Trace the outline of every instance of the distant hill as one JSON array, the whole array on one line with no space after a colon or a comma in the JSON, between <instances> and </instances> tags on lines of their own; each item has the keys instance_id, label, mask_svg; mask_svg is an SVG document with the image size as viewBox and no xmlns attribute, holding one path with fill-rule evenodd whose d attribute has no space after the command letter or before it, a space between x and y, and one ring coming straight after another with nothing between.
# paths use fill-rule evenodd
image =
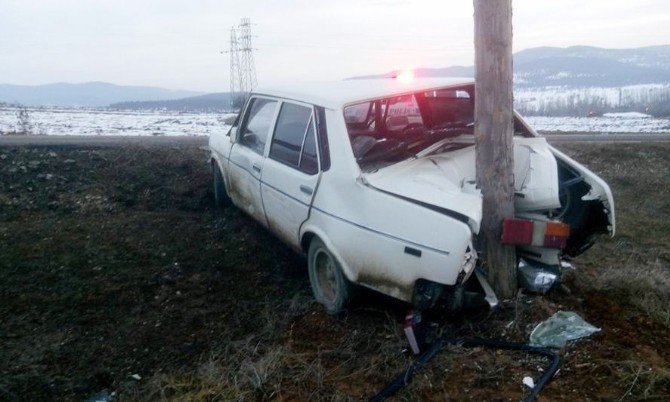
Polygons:
<instances>
[{"instance_id":1,"label":"distant hill","mask_svg":"<svg viewBox=\"0 0 670 402\"><path fill-rule=\"evenodd\" d=\"M670 116L670 45L626 49L610 49L584 46L562 47L541 47L523 50L514 54L515 105L523 114L574 115L597 114L613 111L637 111L662 116ZM119 109L163 109L185 111L230 111L230 94L225 92L206 94L190 91L176 91L153 87L121 86L100 82L80 84L61 83L35 86L0 84L0 102L34 105L108 107ZM414 70L415 76L434 77L446 76L473 77L474 66L450 66L439 68L419 68ZM397 70L385 73L355 77L350 79L373 78L387 78L397 75Z\"/></svg>"},{"instance_id":2,"label":"distant hill","mask_svg":"<svg viewBox=\"0 0 670 402\"><path fill-rule=\"evenodd\" d=\"M628 49L610 49L582 46L575 46L566 48L542 47L524 50L514 54L514 65L515 85L519 88L533 88L551 86L586 87L615 87L648 84L663 84L670 83L670 45ZM470 77L474 76L474 66L453 66L442 68L419 68L413 71L416 76L434 77L443 76L457 76ZM353 77L353 79L391 77L397 75L397 70L382 74Z\"/></svg>"},{"instance_id":3,"label":"distant hill","mask_svg":"<svg viewBox=\"0 0 670 402\"><path fill-rule=\"evenodd\" d=\"M158 101L135 101L114 103L108 106L114 109L132 109L136 110L149 109L162 109L184 111L213 112L227 111L231 109L231 98L230 93L214 93L186 98Z\"/></svg>"},{"instance_id":4,"label":"distant hill","mask_svg":"<svg viewBox=\"0 0 670 402\"><path fill-rule=\"evenodd\" d=\"M664 117L670 116L670 45L627 49L608 49L584 46L576 46L565 48L541 47L524 50L514 54L514 90L515 106L522 114L539 115L569 115L576 116L597 115L608 112L642 112ZM452 66L441 68L419 68L414 70L415 76L432 77L449 76L474 77L474 66ZM399 72L393 71L383 74L360 76L350 79L383 78L395 77Z\"/></svg>"},{"instance_id":5,"label":"distant hill","mask_svg":"<svg viewBox=\"0 0 670 402\"><path fill-rule=\"evenodd\" d=\"M62 83L30 86L24 85L0 84L0 102L15 103L32 106L68 106L103 107L113 103L125 101L137 101L177 99L202 94L194 91L172 90L154 87L132 86L123 86L102 82L89 82L80 84Z\"/></svg>"},{"instance_id":6,"label":"distant hill","mask_svg":"<svg viewBox=\"0 0 670 402\"><path fill-rule=\"evenodd\" d=\"M614 87L647 84L670 83L670 45L630 49L608 49L580 46L561 48L544 47L525 50L515 54L514 58L515 76L515 83L521 87L561 86L580 87Z\"/></svg>"}]
</instances>

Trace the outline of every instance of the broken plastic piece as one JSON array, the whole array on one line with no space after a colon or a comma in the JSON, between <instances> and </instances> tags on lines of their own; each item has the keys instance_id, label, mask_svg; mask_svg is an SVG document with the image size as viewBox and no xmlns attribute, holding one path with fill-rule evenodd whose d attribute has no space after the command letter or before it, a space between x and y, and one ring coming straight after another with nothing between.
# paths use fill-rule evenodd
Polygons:
<instances>
[{"instance_id":1,"label":"broken plastic piece","mask_svg":"<svg viewBox=\"0 0 670 402\"><path fill-rule=\"evenodd\" d=\"M596 332L600 331L600 329L590 324L581 318L577 313L568 311L559 311L548 319L542 322L535 327L530 335L530 344L534 346L556 347L561 348L565 346L568 341L587 337Z\"/></svg>"},{"instance_id":2,"label":"broken plastic piece","mask_svg":"<svg viewBox=\"0 0 670 402\"><path fill-rule=\"evenodd\" d=\"M518 267L518 276L519 286L533 292L544 294L552 288L559 278L559 274L545 266L533 266L521 257Z\"/></svg>"},{"instance_id":3,"label":"broken plastic piece","mask_svg":"<svg viewBox=\"0 0 670 402\"><path fill-rule=\"evenodd\" d=\"M497 309L499 303L494 291L491 286L488 282L484 274L476 267L475 275L480 285L484 291L485 295L485 299L489 306L491 310Z\"/></svg>"},{"instance_id":4,"label":"broken plastic piece","mask_svg":"<svg viewBox=\"0 0 670 402\"><path fill-rule=\"evenodd\" d=\"M535 385L533 378L529 376L525 376L522 381L522 383L532 389L533 387L534 389Z\"/></svg>"},{"instance_id":5,"label":"broken plastic piece","mask_svg":"<svg viewBox=\"0 0 670 402\"><path fill-rule=\"evenodd\" d=\"M570 262L563 260L560 261L560 266L562 270L575 270L576 268L574 264Z\"/></svg>"},{"instance_id":6,"label":"broken plastic piece","mask_svg":"<svg viewBox=\"0 0 670 402\"><path fill-rule=\"evenodd\" d=\"M106 389L98 393L87 399L86 398L86 402L109 402L113 400L114 393L109 393Z\"/></svg>"},{"instance_id":7,"label":"broken plastic piece","mask_svg":"<svg viewBox=\"0 0 670 402\"><path fill-rule=\"evenodd\" d=\"M415 333L415 327L420 321L420 316L416 315L413 311L409 311L405 318L404 331L412 351L416 356L421 352L418 339Z\"/></svg>"}]
</instances>

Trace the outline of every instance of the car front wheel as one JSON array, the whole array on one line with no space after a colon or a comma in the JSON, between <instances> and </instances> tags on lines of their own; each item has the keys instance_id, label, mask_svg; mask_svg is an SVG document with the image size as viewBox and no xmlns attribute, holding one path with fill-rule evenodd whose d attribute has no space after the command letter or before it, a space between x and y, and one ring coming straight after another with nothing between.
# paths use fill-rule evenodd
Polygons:
<instances>
[{"instance_id":1,"label":"car front wheel","mask_svg":"<svg viewBox=\"0 0 670 402\"><path fill-rule=\"evenodd\" d=\"M341 312L347 305L353 292L353 286L348 280L343 273L339 263L320 239L315 237L310 244L308 255L308 267L310 282L315 299L324 306L328 314L336 314Z\"/></svg>"}]
</instances>

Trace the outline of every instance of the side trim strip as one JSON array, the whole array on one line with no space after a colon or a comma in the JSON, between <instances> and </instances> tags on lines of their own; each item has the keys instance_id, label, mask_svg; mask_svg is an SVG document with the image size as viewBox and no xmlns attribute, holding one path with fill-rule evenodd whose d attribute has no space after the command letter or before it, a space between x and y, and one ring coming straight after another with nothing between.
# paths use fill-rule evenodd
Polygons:
<instances>
[{"instance_id":1,"label":"side trim strip","mask_svg":"<svg viewBox=\"0 0 670 402\"><path fill-rule=\"evenodd\" d=\"M260 184L268 187L276 191L297 202L303 205L303 206L310 207L310 204L306 203L303 201L294 197L279 189L271 185L264 181L260 180ZM229 162L233 164L253 176L252 172L247 169L246 168L230 159Z\"/></svg>"},{"instance_id":2,"label":"side trim strip","mask_svg":"<svg viewBox=\"0 0 670 402\"><path fill-rule=\"evenodd\" d=\"M320 212L326 215L359 228L368 231L390 238L397 241L406 243L413 246L433 251L445 255L450 255L450 251L443 250L420 244L379 231L350 221L332 214L311 205L310 211L313 210ZM280 190L273 186L266 183L267 182L260 181L260 183L272 189L305 206L309 208L310 205ZM235 165L251 174L250 171L231 159L229 161Z\"/></svg>"},{"instance_id":3,"label":"side trim strip","mask_svg":"<svg viewBox=\"0 0 670 402\"><path fill-rule=\"evenodd\" d=\"M397 241L402 242L421 248L429 250L446 255L450 255L449 251L437 249L432 247L420 244L379 231L353 222L337 216L322 210L318 208L313 206L312 209L321 213L364 230L365 230L387 237Z\"/></svg>"},{"instance_id":4,"label":"side trim strip","mask_svg":"<svg viewBox=\"0 0 670 402\"><path fill-rule=\"evenodd\" d=\"M299 203L304 206L309 208L311 204L308 204L288 194L269 184L263 181L261 181L261 185L264 185L269 188Z\"/></svg>"},{"instance_id":5,"label":"side trim strip","mask_svg":"<svg viewBox=\"0 0 670 402\"><path fill-rule=\"evenodd\" d=\"M427 203L410 198L387 191L376 187L370 184L367 184L369 187L381 192L400 199L419 205L423 207L445 215L464 223L469 226L469 218L465 215L449 209L432 205Z\"/></svg>"},{"instance_id":6,"label":"side trim strip","mask_svg":"<svg viewBox=\"0 0 670 402\"><path fill-rule=\"evenodd\" d=\"M229 158L229 163L231 163L243 170L251 174L251 171L238 163Z\"/></svg>"}]
</instances>

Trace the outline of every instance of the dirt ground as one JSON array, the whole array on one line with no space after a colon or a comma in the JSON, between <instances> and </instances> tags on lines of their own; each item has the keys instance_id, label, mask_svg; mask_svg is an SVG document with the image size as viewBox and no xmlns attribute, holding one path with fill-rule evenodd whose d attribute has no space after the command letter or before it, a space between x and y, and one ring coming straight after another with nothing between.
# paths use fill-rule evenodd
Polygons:
<instances>
[{"instance_id":1,"label":"dirt ground","mask_svg":"<svg viewBox=\"0 0 670 402\"><path fill-rule=\"evenodd\" d=\"M0 400L84 400L105 390L117 400L359 400L368 398L412 362L399 324L407 307L370 292L363 292L349 311L339 317L329 317L311 297L304 258L294 253L236 209L213 210L206 151L182 145L177 147L75 148L41 147L0 148L0 362ZM578 269L564 276L564 285L542 298L521 293L487 321L475 324L454 318L443 329L461 334L525 341L534 325L559 310L574 310L603 331L560 350L563 360L560 372L540 396L544 401L605 400L670 400L670 144L594 144L560 145L562 149L594 170L611 184L617 205L617 237L603 239L574 262ZM538 379L546 362L521 353L451 347L431 362L395 400L519 400L527 390L521 380L527 375Z\"/></svg>"}]
</instances>

